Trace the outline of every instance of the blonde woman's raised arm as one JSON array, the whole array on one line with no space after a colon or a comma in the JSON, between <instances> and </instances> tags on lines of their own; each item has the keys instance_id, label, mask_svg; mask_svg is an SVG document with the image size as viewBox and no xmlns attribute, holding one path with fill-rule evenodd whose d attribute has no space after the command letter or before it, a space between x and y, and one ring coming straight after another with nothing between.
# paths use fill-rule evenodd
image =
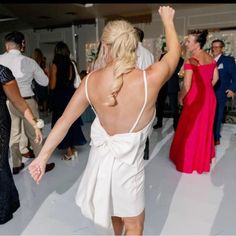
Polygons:
<instances>
[{"instance_id":1,"label":"blonde woman's raised arm","mask_svg":"<svg viewBox=\"0 0 236 236\"><path fill-rule=\"evenodd\" d=\"M167 48L167 52L162 58L160 61L155 63L148 68L148 72L150 75L154 80L158 80L158 83L162 85L169 79L174 72L178 63L179 59L181 55L181 49L177 34L175 28L173 20L174 19L175 11L174 9L168 6L164 6L159 8L159 13L163 23L165 32L166 42Z\"/></svg>"}]
</instances>

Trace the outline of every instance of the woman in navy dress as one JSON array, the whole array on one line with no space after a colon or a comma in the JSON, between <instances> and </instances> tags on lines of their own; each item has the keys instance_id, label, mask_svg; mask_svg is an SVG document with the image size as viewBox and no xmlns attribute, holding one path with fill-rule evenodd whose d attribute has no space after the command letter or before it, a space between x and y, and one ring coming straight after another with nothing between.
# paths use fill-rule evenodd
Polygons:
<instances>
[{"instance_id":1,"label":"woman in navy dress","mask_svg":"<svg viewBox=\"0 0 236 236\"><path fill-rule=\"evenodd\" d=\"M52 122L51 126L53 127L56 122L62 115L66 107L74 93L76 89L74 87L75 71L72 62L70 58L70 52L68 46L63 42L58 42L55 47L54 53L54 57L53 62L50 69L49 85L52 92ZM63 157L64 160L72 160L78 154L74 146L86 144L86 140L83 134L81 127L83 124L81 117L80 116L70 128L67 134L58 146L58 149L66 150L66 151Z\"/></svg>"}]
</instances>

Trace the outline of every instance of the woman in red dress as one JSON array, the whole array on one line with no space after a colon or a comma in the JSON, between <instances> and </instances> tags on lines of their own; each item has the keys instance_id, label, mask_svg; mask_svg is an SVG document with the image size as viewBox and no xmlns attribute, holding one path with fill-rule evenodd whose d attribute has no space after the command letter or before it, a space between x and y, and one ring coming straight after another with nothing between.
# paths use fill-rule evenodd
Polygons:
<instances>
[{"instance_id":1,"label":"woman in red dress","mask_svg":"<svg viewBox=\"0 0 236 236\"><path fill-rule=\"evenodd\" d=\"M212 57L202 49L207 40L207 30L202 31L192 31L188 36L186 43L187 50L191 53L191 57L185 62L184 67L185 72L183 84L181 91L180 90L179 102L183 107L178 125L170 149L170 158L175 164L178 171L186 173L191 173L195 170L200 174L204 172L209 172L211 159L215 156L215 151L213 135L213 127L216 104L215 94L213 88L218 79L218 71L216 65L216 63Z\"/></svg>"}]
</instances>

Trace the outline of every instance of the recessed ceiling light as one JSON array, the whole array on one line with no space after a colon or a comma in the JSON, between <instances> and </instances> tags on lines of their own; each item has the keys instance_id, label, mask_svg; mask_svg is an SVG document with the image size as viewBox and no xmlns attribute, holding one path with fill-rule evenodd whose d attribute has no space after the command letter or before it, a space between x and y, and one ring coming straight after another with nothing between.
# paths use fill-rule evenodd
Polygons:
<instances>
[{"instance_id":1,"label":"recessed ceiling light","mask_svg":"<svg viewBox=\"0 0 236 236\"><path fill-rule=\"evenodd\" d=\"M85 5L84 3L84 7L89 8L87 7L91 7L95 4L90 3L86 3Z\"/></svg>"}]
</instances>

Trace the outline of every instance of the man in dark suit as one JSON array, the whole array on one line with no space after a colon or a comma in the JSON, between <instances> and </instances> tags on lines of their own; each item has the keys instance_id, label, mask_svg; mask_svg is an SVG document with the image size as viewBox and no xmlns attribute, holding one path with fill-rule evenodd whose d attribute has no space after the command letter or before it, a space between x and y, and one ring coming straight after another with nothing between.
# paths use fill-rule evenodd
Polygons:
<instances>
[{"instance_id":1,"label":"man in dark suit","mask_svg":"<svg viewBox=\"0 0 236 236\"><path fill-rule=\"evenodd\" d=\"M223 118L225 105L227 101L228 98L232 98L234 96L236 89L236 68L235 61L234 57L228 56L223 55L224 46L225 46L223 41L218 39L212 41L211 47L214 58L216 60L219 73L219 79L214 88L217 100L217 105L215 117L214 128L214 133L215 145L219 145L220 143L220 137L221 137L220 133L221 125Z\"/></svg>"},{"instance_id":2,"label":"man in dark suit","mask_svg":"<svg viewBox=\"0 0 236 236\"><path fill-rule=\"evenodd\" d=\"M162 123L164 114L165 101L168 95L172 115L173 117L173 127L175 131L179 120L178 97L178 93L180 89L179 86L179 78L178 73L180 70L183 64L184 60L181 56L178 63L178 64L174 73L171 77L162 87L159 92L156 104L156 108L157 112L156 113L157 119L157 123L152 127L155 129L162 127ZM160 56L160 60L166 54L164 53Z\"/></svg>"}]
</instances>

